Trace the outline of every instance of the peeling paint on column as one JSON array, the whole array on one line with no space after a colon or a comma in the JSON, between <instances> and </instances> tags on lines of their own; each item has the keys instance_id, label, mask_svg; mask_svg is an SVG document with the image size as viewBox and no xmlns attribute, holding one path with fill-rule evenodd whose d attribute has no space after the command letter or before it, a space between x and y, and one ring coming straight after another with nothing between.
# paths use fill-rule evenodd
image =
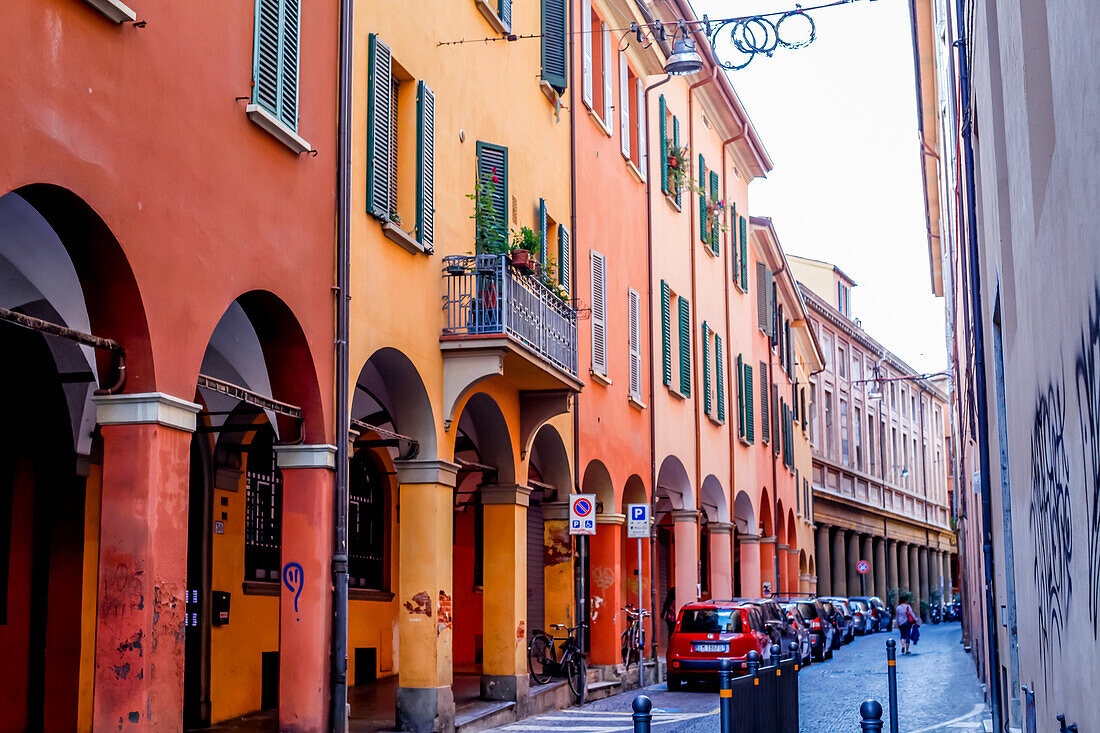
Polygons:
<instances>
[{"instance_id":1,"label":"peeling paint on column","mask_svg":"<svg viewBox=\"0 0 1100 733\"><path fill-rule=\"evenodd\" d=\"M557 565L569 561L572 557L572 541L567 528L564 524L559 527L547 525L545 530L544 553L545 565L550 566Z\"/></svg>"},{"instance_id":2,"label":"peeling paint on column","mask_svg":"<svg viewBox=\"0 0 1100 733\"><path fill-rule=\"evenodd\" d=\"M452 606L452 599L442 588L439 592L437 612L437 635L446 629L450 629L453 627Z\"/></svg>"},{"instance_id":3,"label":"peeling paint on column","mask_svg":"<svg viewBox=\"0 0 1100 733\"><path fill-rule=\"evenodd\" d=\"M525 621L521 620L517 626L516 637L518 641L522 641L526 636L526 632Z\"/></svg>"},{"instance_id":4,"label":"peeling paint on column","mask_svg":"<svg viewBox=\"0 0 1100 733\"><path fill-rule=\"evenodd\" d=\"M431 598L427 592L421 591L412 596L411 600L404 603L404 607L410 615L422 614L429 618L432 616L431 602Z\"/></svg>"}]
</instances>

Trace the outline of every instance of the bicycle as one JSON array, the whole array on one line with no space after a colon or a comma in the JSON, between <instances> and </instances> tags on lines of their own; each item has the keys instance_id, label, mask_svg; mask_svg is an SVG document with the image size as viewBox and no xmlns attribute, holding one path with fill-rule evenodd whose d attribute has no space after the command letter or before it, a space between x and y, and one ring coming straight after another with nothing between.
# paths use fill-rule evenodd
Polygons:
<instances>
[{"instance_id":1,"label":"bicycle","mask_svg":"<svg viewBox=\"0 0 1100 733\"><path fill-rule=\"evenodd\" d=\"M543 630L534 630L528 646L529 671L536 684L547 684L552 677L565 677L572 693L577 699L578 704L583 704L587 683L585 655L578 644L576 633L581 626L568 627L562 624L552 624L549 628L566 630L566 637L553 637ZM555 640L560 642L560 658L555 646Z\"/></svg>"},{"instance_id":2,"label":"bicycle","mask_svg":"<svg viewBox=\"0 0 1100 733\"><path fill-rule=\"evenodd\" d=\"M642 623L642 619L651 615L648 611L643 610L639 613L631 604L622 609L627 615L630 625L621 633L621 650L622 662L627 669L635 662L640 663L645 653L645 633Z\"/></svg>"}]
</instances>

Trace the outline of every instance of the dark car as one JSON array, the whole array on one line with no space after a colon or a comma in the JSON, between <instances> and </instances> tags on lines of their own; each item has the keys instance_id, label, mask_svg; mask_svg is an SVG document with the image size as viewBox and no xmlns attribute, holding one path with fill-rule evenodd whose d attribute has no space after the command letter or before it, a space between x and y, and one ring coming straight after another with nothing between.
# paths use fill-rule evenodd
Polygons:
<instances>
[{"instance_id":1,"label":"dark car","mask_svg":"<svg viewBox=\"0 0 1100 733\"><path fill-rule=\"evenodd\" d=\"M809 598L791 599L790 605L796 606L809 634L811 658L815 661L824 661L832 658L836 633L830 614L820 600Z\"/></svg>"},{"instance_id":2,"label":"dark car","mask_svg":"<svg viewBox=\"0 0 1100 733\"><path fill-rule=\"evenodd\" d=\"M785 656L789 651L791 642L798 642L797 631L792 626L779 600L775 598L743 598L733 600L737 603L748 604L754 606L760 610L761 616L772 644L779 645Z\"/></svg>"},{"instance_id":3,"label":"dark car","mask_svg":"<svg viewBox=\"0 0 1100 733\"><path fill-rule=\"evenodd\" d=\"M716 678L720 663L725 659L732 659L736 669L743 669L749 651L757 651L763 659L770 659L770 640L759 609L754 606L730 601L704 601L686 604L679 612L666 655L669 690L678 690L690 679Z\"/></svg>"},{"instance_id":4,"label":"dark car","mask_svg":"<svg viewBox=\"0 0 1100 733\"><path fill-rule=\"evenodd\" d=\"M854 628L855 635L863 635L874 633L875 629L875 621L873 609L869 601L862 597L853 597L848 599L849 606L853 614Z\"/></svg>"},{"instance_id":5,"label":"dark car","mask_svg":"<svg viewBox=\"0 0 1100 733\"><path fill-rule=\"evenodd\" d=\"M846 599L841 597L823 597L821 600L827 603L833 613L833 621L839 637L836 649L841 645L848 643L854 639L854 626L852 614Z\"/></svg>"},{"instance_id":6,"label":"dark car","mask_svg":"<svg viewBox=\"0 0 1100 733\"><path fill-rule=\"evenodd\" d=\"M781 604L791 626L795 631L797 647L797 658L802 666L810 664L813 657L813 649L812 636L810 630L810 623L801 613L798 603L792 601ZM784 652L784 656L790 653L790 646Z\"/></svg>"},{"instance_id":7,"label":"dark car","mask_svg":"<svg viewBox=\"0 0 1100 733\"><path fill-rule=\"evenodd\" d=\"M876 620L875 631L889 631L892 627L892 616L881 598L877 596L866 597L873 610Z\"/></svg>"}]
</instances>

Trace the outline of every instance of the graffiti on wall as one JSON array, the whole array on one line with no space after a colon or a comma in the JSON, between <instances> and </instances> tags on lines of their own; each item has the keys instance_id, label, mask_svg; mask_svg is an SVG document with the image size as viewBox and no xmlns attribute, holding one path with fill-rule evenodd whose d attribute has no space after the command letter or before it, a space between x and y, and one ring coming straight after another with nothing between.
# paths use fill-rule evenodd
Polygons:
<instances>
[{"instance_id":1,"label":"graffiti on wall","mask_svg":"<svg viewBox=\"0 0 1100 733\"><path fill-rule=\"evenodd\" d=\"M1050 383L1037 397L1032 433L1031 450L1032 491L1029 512L1029 525L1034 551L1034 577L1039 608L1038 622L1040 656L1049 660L1054 644L1060 645L1072 594L1070 567L1072 556L1072 536L1069 467L1065 439L1065 409L1064 388L1059 384Z\"/></svg>"},{"instance_id":2,"label":"graffiti on wall","mask_svg":"<svg viewBox=\"0 0 1100 733\"><path fill-rule=\"evenodd\" d=\"M1087 517L1087 553L1088 591L1087 598L1094 639L1097 638L1100 609L1100 286L1094 290L1094 298L1089 310L1087 322L1083 327L1075 365L1075 377L1078 400L1079 423L1081 431L1085 502Z\"/></svg>"},{"instance_id":3,"label":"graffiti on wall","mask_svg":"<svg viewBox=\"0 0 1100 733\"><path fill-rule=\"evenodd\" d=\"M299 610L299 601L302 591L304 583L304 570L301 564L296 562L288 562L283 569L283 581L288 590L293 593L294 609L296 616L296 620L300 621Z\"/></svg>"}]
</instances>

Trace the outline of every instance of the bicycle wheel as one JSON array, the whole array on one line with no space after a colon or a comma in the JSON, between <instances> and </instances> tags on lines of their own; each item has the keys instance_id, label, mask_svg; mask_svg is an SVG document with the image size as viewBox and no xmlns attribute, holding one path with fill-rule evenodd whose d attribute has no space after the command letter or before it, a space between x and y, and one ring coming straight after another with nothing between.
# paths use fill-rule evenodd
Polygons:
<instances>
[{"instance_id":1,"label":"bicycle wheel","mask_svg":"<svg viewBox=\"0 0 1100 733\"><path fill-rule=\"evenodd\" d=\"M641 645L637 628L631 630L628 641L627 655L625 665L628 669L633 664L640 662Z\"/></svg>"},{"instance_id":2,"label":"bicycle wheel","mask_svg":"<svg viewBox=\"0 0 1100 733\"><path fill-rule=\"evenodd\" d=\"M566 664L566 671L568 683L570 689L576 698L578 705L583 704L587 685L587 678L585 660L583 655L578 652L574 652L570 657Z\"/></svg>"},{"instance_id":3,"label":"bicycle wheel","mask_svg":"<svg viewBox=\"0 0 1100 733\"><path fill-rule=\"evenodd\" d=\"M528 655L529 669L532 678L536 684L547 684L551 678L550 670L553 660L553 641L548 635L540 631L535 631L529 643Z\"/></svg>"},{"instance_id":4,"label":"bicycle wheel","mask_svg":"<svg viewBox=\"0 0 1100 733\"><path fill-rule=\"evenodd\" d=\"M628 628L621 633L621 659L625 667L629 668L630 660L631 638L630 629Z\"/></svg>"}]
</instances>

